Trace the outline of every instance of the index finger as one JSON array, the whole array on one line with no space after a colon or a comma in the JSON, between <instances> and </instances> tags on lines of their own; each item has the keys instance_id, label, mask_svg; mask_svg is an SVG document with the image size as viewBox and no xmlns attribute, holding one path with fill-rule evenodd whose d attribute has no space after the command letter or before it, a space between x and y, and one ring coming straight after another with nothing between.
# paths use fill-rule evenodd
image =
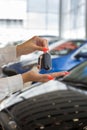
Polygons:
<instances>
[{"instance_id":1,"label":"index finger","mask_svg":"<svg viewBox=\"0 0 87 130\"><path fill-rule=\"evenodd\" d=\"M61 76L64 76L69 74L69 72L57 72L49 74L54 78Z\"/></svg>"}]
</instances>

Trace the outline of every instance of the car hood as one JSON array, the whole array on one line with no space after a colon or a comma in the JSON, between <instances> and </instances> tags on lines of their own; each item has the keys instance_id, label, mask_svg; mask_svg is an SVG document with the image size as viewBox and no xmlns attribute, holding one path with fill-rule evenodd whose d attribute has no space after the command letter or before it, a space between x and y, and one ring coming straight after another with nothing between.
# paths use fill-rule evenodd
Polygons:
<instances>
[{"instance_id":1,"label":"car hood","mask_svg":"<svg viewBox=\"0 0 87 130\"><path fill-rule=\"evenodd\" d=\"M0 110L4 109L5 108L13 105L24 100L22 99L25 98L25 99L40 95L46 93L53 91L60 90L67 90L67 88L66 84L59 82L61 81L54 80L50 80L52 81L49 81L45 83L35 83L33 86L32 84L30 88L30 86L26 88L21 91L17 92L13 94L2 102L1 102L0 106Z\"/></svg>"},{"instance_id":2,"label":"car hood","mask_svg":"<svg viewBox=\"0 0 87 130\"><path fill-rule=\"evenodd\" d=\"M33 98L33 97L48 93L55 91L61 91L59 90L68 91L66 90L71 89L75 91L78 91L87 95L87 92L80 89L76 89L76 87L71 87L74 86L72 82L72 85L70 85L66 82L61 82L62 78L58 79L60 80L52 80L45 83L36 83L28 87L28 86L22 90L17 92L13 94L9 97L4 100L3 99L3 103L2 101L0 105L0 110L4 110L3 109L11 106L23 101L25 99Z\"/></svg>"}]
</instances>

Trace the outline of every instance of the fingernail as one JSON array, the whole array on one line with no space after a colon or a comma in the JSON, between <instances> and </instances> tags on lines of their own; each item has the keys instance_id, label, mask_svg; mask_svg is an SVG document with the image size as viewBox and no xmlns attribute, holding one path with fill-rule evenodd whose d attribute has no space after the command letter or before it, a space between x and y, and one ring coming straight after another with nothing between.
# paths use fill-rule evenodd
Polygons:
<instances>
[{"instance_id":1,"label":"fingernail","mask_svg":"<svg viewBox=\"0 0 87 130\"><path fill-rule=\"evenodd\" d=\"M64 72L66 76L67 75L71 73L70 72Z\"/></svg>"},{"instance_id":2,"label":"fingernail","mask_svg":"<svg viewBox=\"0 0 87 130\"><path fill-rule=\"evenodd\" d=\"M53 80L54 79L50 74L48 77L49 80Z\"/></svg>"},{"instance_id":3,"label":"fingernail","mask_svg":"<svg viewBox=\"0 0 87 130\"><path fill-rule=\"evenodd\" d=\"M47 52L49 49L45 47L43 49L44 52Z\"/></svg>"}]
</instances>

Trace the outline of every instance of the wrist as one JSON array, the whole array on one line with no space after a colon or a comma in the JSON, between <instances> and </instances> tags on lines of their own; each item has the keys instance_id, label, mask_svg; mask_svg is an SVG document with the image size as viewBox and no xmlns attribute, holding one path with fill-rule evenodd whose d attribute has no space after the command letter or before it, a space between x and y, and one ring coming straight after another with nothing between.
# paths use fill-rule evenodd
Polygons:
<instances>
[{"instance_id":1,"label":"wrist","mask_svg":"<svg viewBox=\"0 0 87 130\"><path fill-rule=\"evenodd\" d=\"M23 73L22 75L23 83L25 83L29 81L29 79L27 73Z\"/></svg>"},{"instance_id":2,"label":"wrist","mask_svg":"<svg viewBox=\"0 0 87 130\"><path fill-rule=\"evenodd\" d=\"M16 48L16 53L17 57L20 57L22 55L21 52L21 47L22 49L21 45L17 45Z\"/></svg>"}]
</instances>

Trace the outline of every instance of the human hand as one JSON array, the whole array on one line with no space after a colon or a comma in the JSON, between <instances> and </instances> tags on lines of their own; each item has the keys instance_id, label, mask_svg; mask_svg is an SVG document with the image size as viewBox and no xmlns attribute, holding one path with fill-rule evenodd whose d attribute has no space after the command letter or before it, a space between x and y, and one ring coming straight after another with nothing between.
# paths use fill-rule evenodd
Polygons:
<instances>
[{"instance_id":1,"label":"human hand","mask_svg":"<svg viewBox=\"0 0 87 130\"><path fill-rule=\"evenodd\" d=\"M22 73L23 82L25 83L30 81L41 82L46 82L53 79L57 77L64 76L65 76L69 73L67 72L58 72L47 74L40 74L32 70L28 72L27 72L23 74Z\"/></svg>"},{"instance_id":2,"label":"human hand","mask_svg":"<svg viewBox=\"0 0 87 130\"><path fill-rule=\"evenodd\" d=\"M46 39L41 38L37 36L35 36L30 39L24 42L23 44L17 45L16 49L17 53L17 58L19 56L28 54L38 50L39 51L44 51L44 48L46 50L47 49L48 51L48 44Z\"/></svg>"}]
</instances>

